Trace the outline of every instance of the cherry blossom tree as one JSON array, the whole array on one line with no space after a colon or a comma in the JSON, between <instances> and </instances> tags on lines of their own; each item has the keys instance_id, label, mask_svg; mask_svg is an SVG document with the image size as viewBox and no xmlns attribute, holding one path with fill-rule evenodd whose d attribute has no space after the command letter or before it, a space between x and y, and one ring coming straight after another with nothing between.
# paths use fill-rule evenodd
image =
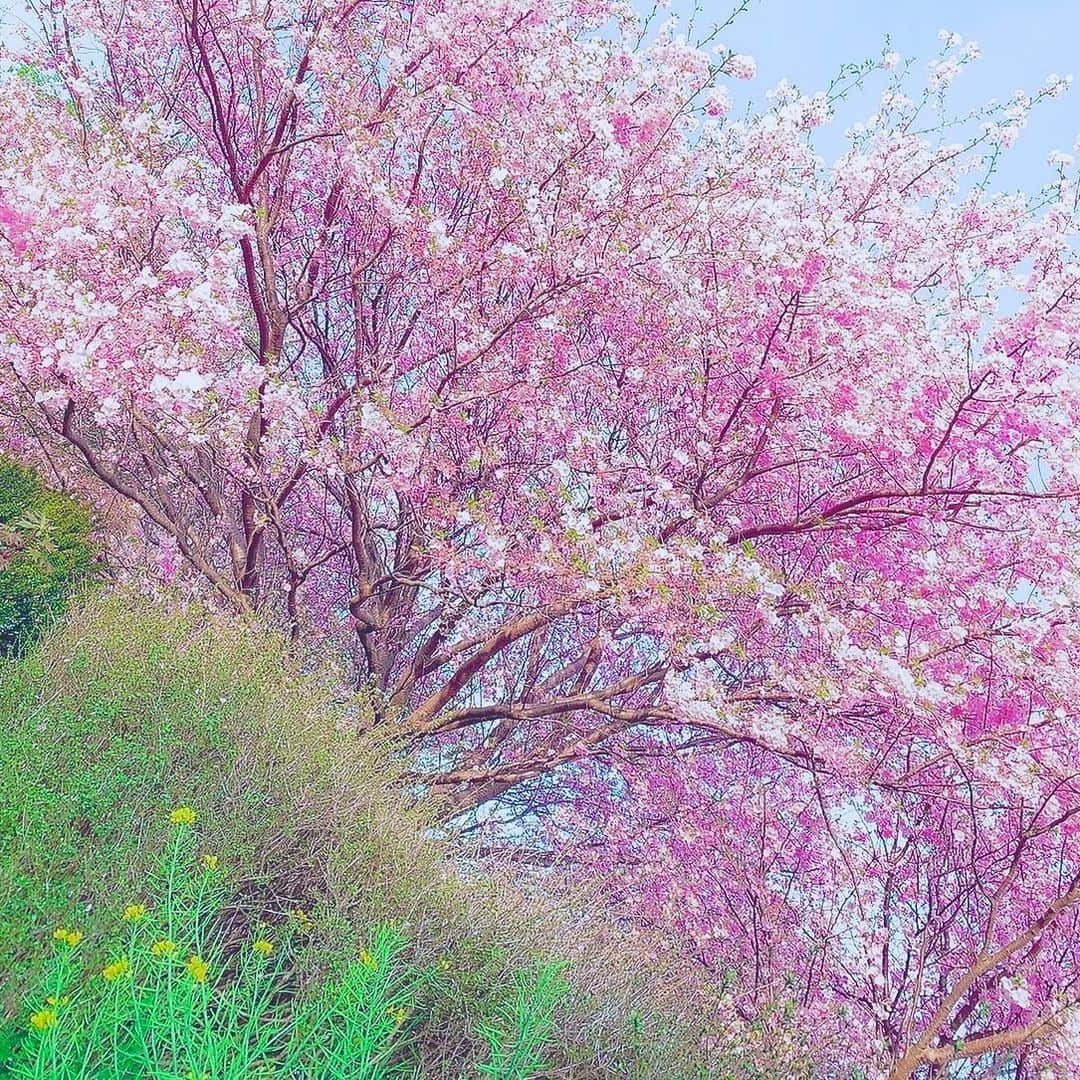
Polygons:
<instances>
[{"instance_id":1,"label":"cherry blossom tree","mask_svg":"<svg viewBox=\"0 0 1080 1080\"><path fill-rule=\"evenodd\" d=\"M1008 1054L1022 1071L1069 1061L1077 1050L1078 766L1075 506L1080 486L1076 174L1062 154L1052 183L1032 196L993 193L987 173L1015 140L1035 99L1062 93L1065 79L986 111L954 142L935 105L977 49L949 35L922 92L909 98L891 52L876 65L889 86L838 162L824 164L812 142L846 84L810 97L782 84L761 116L733 120L724 80L754 75L753 60L714 41L687 46L672 23L647 30L624 4L600 0L413 2L238 0L58 0L0 87L0 428L6 448L82 486L115 525L113 560L208 589L223 605L276 618L300 645L342 652L376 703L372 721L422 750L416 770L453 815L491 806L604 869L633 917L675 928L741 1012L800 1024L820 1060L900 1078L939 1075L958 1059L991 1076Z\"/></svg>"}]
</instances>

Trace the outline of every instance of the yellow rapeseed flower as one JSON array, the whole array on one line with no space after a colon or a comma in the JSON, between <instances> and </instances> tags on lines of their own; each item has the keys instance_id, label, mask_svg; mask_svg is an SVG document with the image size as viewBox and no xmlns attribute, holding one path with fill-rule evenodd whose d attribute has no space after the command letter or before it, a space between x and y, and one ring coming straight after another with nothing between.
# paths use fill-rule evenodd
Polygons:
<instances>
[{"instance_id":1,"label":"yellow rapeseed flower","mask_svg":"<svg viewBox=\"0 0 1080 1080\"><path fill-rule=\"evenodd\" d=\"M379 965L378 961L372 953L366 949L360 950L359 959L363 965L370 970L374 971L378 970Z\"/></svg>"},{"instance_id":2,"label":"yellow rapeseed flower","mask_svg":"<svg viewBox=\"0 0 1080 1080\"><path fill-rule=\"evenodd\" d=\"M46 1030L54 1026L57 1021L57 1014L55 1010L51 1009L44 1009L35 1012L30 1016L29 1021L32 1027L40 1031Z\"/></svg>"},{"instance_id":3,"label":"yellow rapeseed flower","mask_svg":"<svg viewBox=\"0 0 1080 1080\"><path fill-rule=\"evenodd\" d=\"M211 871L216 870L219 864L219 856L212 854L204 854L202 857L202 863L205 869Z\"/></svg>"},{"instance_id":4,"label":"yellow rapeseed flower","mask_svg":"<svg viewBox=\"0 0 1080 1080\"><path fill-rule=\"evenodd\" d=\"M177 947L174 941L166 939L155 941L150 947L150 951L153 956L158 957L170 956L175 952Z\"/></svg>"},{"instance_id":5,"label":"yellow rapeseed flower","mask_svg":"<svg viewBox=\"0 0 1080 1080\"><path fill-rule=\"evenodd\" d=\"M180 806L171 811L169 817L171 823L181 825L190 825L194 824L197 818L196 812L191 808L187 806Z\"/></svg>"},{"instance_id":6,"label":"yellow rapeseed flower","mask_svg":"<svg viewBox=\"0 0 1080 1080\"><path fill-rule=\"evenodd\" d=\"M62 1007L68 1005L70 1002L70 995L65 995L58 997L54 995L50 995L46 999L47 1004L54 1007Z\"/></svg>"},{"instance_id":7,"label":"yellow rapeseed flower","mask_svg":"<svg viewBox=\"0 0 1080 1080\"><path fill-rule=\"evenodd\" d=\"M191 955L187 961L186 968L193 980L197 983L201 983L205 982L209 969L209 964L197 955Z\"/></svg>"},{"instance_id":8,"label":"yellow rapeseed flower","mask_svg":"<svg viewBox=\"0 0 1080 1080\"><path fill-rule=\"evenodd\" d=\"M404 1006L392 1007L387 1008L387 1013L395 1022L396 1026L401 1026L407 1018L408 1012Z\"/></svg>"},{"instance_id":9,"label":"yellow rapeseed flower","mask_svg":"<svg viewBox=\"0 0 1080 1080\"><path fill-rule=\"evenodd\" d=\"M83 933L78 930L70 930L63 927L58 927L53 934L53 939L65 942L68 945L73 948L79 944L83 938Z\"/></svg>"},{"instance_id":10,"label":"yellow rapeseed flower","mask_svg":"<svg viewBox=\"0 0 1080 1080\"><path fill-rule=\"evenodd\" d=\"M122 915L122 919L127 922L132 922L140 920L146 915L147 911L146 907L141 904L131 904L125 908Z\"/></svg>"},{"instance_id":11,"label":"yellow rapeseed flower","mask_svg":"<svg viewBox=\"0 0 1080 1080\"><path fill-rule=\"evenodd\" d=\"M272 952L274 948L274 944L270 941L266 939L258 939L252 943L252 948L255 953L263 957L268 957Z\"/></svg>"},{"instance_id":12,"label":"yellow rapeseed flower","mask_svg":"<svg viewBox=\"0 0 1080 1080\"><path fill-rule=\"evenodd\" d=\"M438 961L438 966L439 970L444 972L449 970L450 966L450 962L447 957L443 956Z\"/></svg>"},{"instance_id":13,"label":"yellow rapeseed flower","mask_svg":"<svg viewBox=\"0 0 1080 1080\"><path fill-rule=\"evenodd\" d=\"M129 973L130 971L130 964L127 958L121 958L106 966L102 971L102 977L107 981L113 981Z\"/></svg>"}]
</instances>

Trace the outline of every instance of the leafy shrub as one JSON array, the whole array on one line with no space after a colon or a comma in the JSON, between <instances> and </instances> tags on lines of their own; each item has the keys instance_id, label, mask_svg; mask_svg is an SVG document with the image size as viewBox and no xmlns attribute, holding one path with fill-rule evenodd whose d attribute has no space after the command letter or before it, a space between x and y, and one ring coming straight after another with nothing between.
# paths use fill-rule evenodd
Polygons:
<instances>
[{"instance_id":1,"label":"leafy shrub","mask_svg":"<svg viewBox=\"0 0 1080 1080\"><path fill-rule=\"evenodd\" d=\"M91 575L95 550L91 538L91 518L89 508L69 495L46 489L35 472L8 459L0 458L0 657L20 654L65 607L72 592Z\"/></svg>"}]
</instances>

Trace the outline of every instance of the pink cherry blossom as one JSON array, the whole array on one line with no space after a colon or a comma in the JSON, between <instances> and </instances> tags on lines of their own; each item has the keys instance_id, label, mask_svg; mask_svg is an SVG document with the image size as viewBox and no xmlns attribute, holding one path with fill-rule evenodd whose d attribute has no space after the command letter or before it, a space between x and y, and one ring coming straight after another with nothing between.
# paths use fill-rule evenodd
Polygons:
<instances>
[{"instance_id":1,"label":"pink cherry blossom","mask_svg":"<svg viewBox=\"0 0 1080 1080\"><path fill-rule=\"evenodd\" d=\"M757 65L753 57L745 54L733 54L729 59L726 66L728 73L737 79L748 80L755 78L757 73Z\"/></svg>"},{"instance_id":2,"label":"pink cherry blossom","mask_svg":"<svg viewBox=\"0 0 1080 1080\"><path fill-rule=\"evenodd\" d=\"M962 124L927 132L920 107L976 55L951 36L926 88L891 81L834 163L820 161L808 131L830 120L830 98L781 83L760 115L733 120L721 81L755 75L749 56L695 50L667 23L650 37L623 5L605 0L477 0L386 5L261 3L57 0L27 61L49 78L0 75L0 441L25 458L43 453L107 515L117 566L142 565L233 610L261 613L306 647L345 657L373 703L373 721L418 751L414 775L453 817L492 803L509 839L601 875L625 924L678 942L710 991L718 1023L762 1031L760 1070L788 1076L809 1056L821 1076L851 1072L902 1080L964 1060L967 1077L1074 1064L1080 960L1080 648L1075 534L1080 486L1080 311L1076 179L1066 167L1038 197L995 192L983 180L1041 102L1068 89L1061 78Z\"/></svg>"}]
</instances>

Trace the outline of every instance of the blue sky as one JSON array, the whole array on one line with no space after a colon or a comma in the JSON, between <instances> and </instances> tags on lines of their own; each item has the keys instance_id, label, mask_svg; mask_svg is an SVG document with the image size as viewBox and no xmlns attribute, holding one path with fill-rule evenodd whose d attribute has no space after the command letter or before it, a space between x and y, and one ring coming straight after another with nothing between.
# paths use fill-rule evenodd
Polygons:
<instances>
[{"instance_id":1,"label":"blue sky","mask_svg":"<svg viewBox=\"0 0 1080 1080\"><path fill-rule=\"evenodd\" d=\"M1080 0L907 0L901 3L883 3L872 0L756 0L721 37L725 44L758 60L758 78L741 90L762 100L765 90L784 77L808 93L824 88L842 64L880 54L886 33L903 58L919 57L919 75L941 47L936 32L945 28L981 45L982 59L967 68L954 85L952 98L957 106L967 108L992 98L1007 99L1016 89L1036 90L1049 74L1076 74L1077 83L1070 92L1035 109L1026 130L1002 163L995 186L1006 189L1037 187L1053 176L1045 158L1053 149L1071 153L1080 129ZM724 21L737 0L700 0L699 25ZM859 116L872 112L878 92L886 84L881 77L856 102ZM689 11L690 0L675 0L675 10Z\"/></svg>"},{"instance_id":2,"label":"blue sky","mask_svg":"<svg viewBox=\"0 0 1080 1080\"><path fill-rule=\"evenodd\" d=\"M1020 88L1034 90L1050 73L1078 75L1078 84L1070 93L1035 110L1026 131L1001 165L994 186L1005 189L1038 187L1052 177L1045 156L1054 149L1071 153L1080 129L1080 0L906 0L902 3L883 3L876 0L751 0L750 10L722 35L725 43L758 59L759 75L751 84L735 86L739 101L763 101L765 91L785 76L807 93L824 88L842 64L880 54L885 35L891 36L893 48L906 58L919 57L919 73L938 51L937 30L946 28L980 44L983 58L965 71L955 85L953 99L958 107L969 107L993 97L1004 99ZM6 38L26 13L22 0L0 0L0 38ZM737 0L700 0L699 24L724 21ZM870 113L884 81L880 79L856 100L855 111L845 115L846 122ZM821 142L824 152L834 152L840 146L836 132L827 132ZM694 0L674 0L675 10L688 11ZM651 0L637 0L644 11Z\"/></svg>"}]
</instances>

